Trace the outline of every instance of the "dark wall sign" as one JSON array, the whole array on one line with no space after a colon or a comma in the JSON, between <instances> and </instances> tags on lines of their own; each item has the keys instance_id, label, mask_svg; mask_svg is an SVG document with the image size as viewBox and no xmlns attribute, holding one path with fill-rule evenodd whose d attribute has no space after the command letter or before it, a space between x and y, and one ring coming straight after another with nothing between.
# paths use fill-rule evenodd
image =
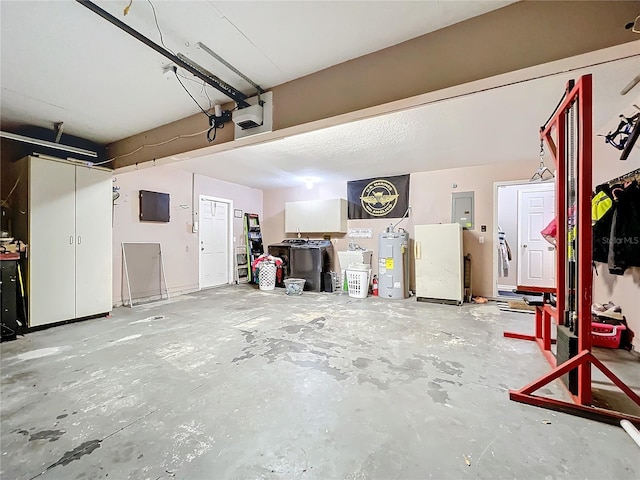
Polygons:
<instances>
[{"instance_id":1,"label":"dark wall sign","mask_svg":"<svg viewBox=\"0 0 640 480\"><path fill-rule=\"evenodd\" d=\"M393 218L401 218L407 210L409 202L409 188L410 174L391 177L381 177L347 182L348 190L348 219Z\"/></svg>"}]
</instances>

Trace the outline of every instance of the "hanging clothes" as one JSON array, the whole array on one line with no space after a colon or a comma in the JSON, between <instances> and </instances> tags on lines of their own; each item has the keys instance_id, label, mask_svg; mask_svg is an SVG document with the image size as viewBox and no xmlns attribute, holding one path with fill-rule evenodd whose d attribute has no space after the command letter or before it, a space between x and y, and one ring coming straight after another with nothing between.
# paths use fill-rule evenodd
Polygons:
<instances>
[{"instance_id":1,"label":"hanging clothes","mask_svg":"<svg viewBox=\"0 0 640 480\"><path fill-rule=\"evenodd\" d=\"M506 239L506 233L500 229L498 231L498 269L500 277L505 277L509 276L509 263L512 259L511 250L508 243Z\"/></svg>"},{"instance_id":2,"label":"hanging clothes","mask_svg":"<svg viewBox=\"0 0 640 480\"><path fill-rule=\"evenodd\" d=\"M611 196L611 191L608 185L604 184L597 187L596 192L592 200L592 224L593 262L608 263L610 237L612 222L614 215L613 200Z\"/></svg>"},{"instance_id":3,"label":"hanging clothes","mask_svg":"<svg viewBox=\"0 0 640 480\"><path fill-rule=\"evenodd\" d=\"M596 193L592 199L593 247L593 262L607 263L610 273L616 275L623 275L628 267L640 267L640 184L635 180L627 183L610 186L605 184L596 187Z\"/></svg>"}]
</instances>

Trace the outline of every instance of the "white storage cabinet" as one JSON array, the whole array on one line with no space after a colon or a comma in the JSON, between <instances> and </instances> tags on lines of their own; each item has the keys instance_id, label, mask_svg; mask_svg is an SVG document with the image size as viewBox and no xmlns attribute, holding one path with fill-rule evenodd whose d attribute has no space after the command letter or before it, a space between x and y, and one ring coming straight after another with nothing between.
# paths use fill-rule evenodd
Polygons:
<instances>
[{"instance_id":1,"label":"white storage cabinet","mask_svg":"<svg viewBox=\"0 0 640 480\"><path fill-rule=\"evenodd\" d=\"M457 223L449 224L415 225L415 261L416 295L418 301L431 301L461 305L464 298L464 268L463 235L461 225Z\"/></svg>"},{"instance_id":2,"label":"white storage cabinet","mask_svg":"<svg viewBox=\"0 0 640 480\"><path fill-rule=\"evenodd\" d=\"M346 199L327 199L323 200L288 202L285 203L285 233L328 232L347 233L347 203Z\"/></svg>"},{"instance_id":3,"label":"white storage cabinet","mask_svg":"<svg viewBox=\"0 0 640 480\"><path fill-rule=\"evenodd\" d=\"M34 327L111 312L112 301L112 175L110 170L97 167L87 167L73 162L29 156L17 162L18 175L22 175L20 198L21 209L28 214L21 217L16 230L28 243L27 293L28 297L29 326Z\"/></svg>"}]
</instances>

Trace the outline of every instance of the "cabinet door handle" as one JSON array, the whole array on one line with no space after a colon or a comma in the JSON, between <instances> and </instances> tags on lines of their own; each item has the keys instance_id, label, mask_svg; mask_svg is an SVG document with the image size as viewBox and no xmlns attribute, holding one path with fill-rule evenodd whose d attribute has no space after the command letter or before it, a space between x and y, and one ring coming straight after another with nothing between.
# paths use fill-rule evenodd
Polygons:
<instances>
[{"instance_id":1,"label":"cabinet door handle","mask_svg":"<svg viewBox=\"0 0 640 480\"><path fill-rule=\"evenodd\" d=\"M73 242L73 238L74 239L73 235L71 236L70 237L70 243L72 246Z\"/></svg>"},{"instance_id":2,"label":"cabinet door handle","mask_svg":"<svg viewBox=\"0 0 640 480\"><path fill-rule=\"evenodd\" d=\"M78 236L77 243L79 246L81 243L81 236Z\"/></svg>"}]
</instances>

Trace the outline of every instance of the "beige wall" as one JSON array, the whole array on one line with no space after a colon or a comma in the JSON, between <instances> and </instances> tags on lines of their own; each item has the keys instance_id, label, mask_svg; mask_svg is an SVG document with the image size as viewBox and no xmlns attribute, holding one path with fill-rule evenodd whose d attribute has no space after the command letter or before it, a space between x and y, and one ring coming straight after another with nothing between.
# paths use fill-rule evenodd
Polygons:
<instances>
[{"instance_id":1,"label":"beige wall","mask_svg":"<svg viewBox=\"0 0 640 480\"><path fill-rule=\"evenodd\" d=\"M472 269L473 293L477 295L492 296L493 286L493 251L494 247L493 230L493 182L527 179L537 167L539 160L527 161L416 173L411 175L410 190L410 203L413 209L412 217L398 225L408 230L413 239L413 225L436 223L451 223L451 193L470 191L475 192L475 229L464 232L464 251L472 254ZM346 198L346 182L336 182L317 186L313 189L297 188L268 190L264 192L264 227L266 244L274 243L288 236L284 232L284 202L291 201L324 198ZM377 260L377 235L389 224L391 220L374 219L376 220L348 220L348 228L368 227L374 230L374 239L357 239L356 243L364 247L374 250L374 260ZM335 250L346 250L350 240L344 235L332 235ZM487 232L482 234L480 230L481 225L487 225ZM318 238L322 236L322 231L308 236ZM485 243L479 244L479 236L484 236ZM414 286L413 269L411 285ZM378 271L374 261L374 272ZM452 188L453 183L457 184L457 188Z\"/></svg>"},{"instance_id":2,"label":"beige wall","mask_svg":"<svg viewBox=\"0 0 640 480\"><path fill-rule=\"evenodd\" d=\"M123 283L121 242L161 242L162 246L169 292L175 294L196 291L199 287L199 266L198 233L192 233L193 198L197 202L200 194L232 200L234 208L248 212L262 214L262 191L252 188L197 175L167 166L146 168L126 173L114 173L115 185L119 187L120 198L116 200L114 208L113 233L113 300L116 305L122 303L123 298L128 298L126 292L126 283ZM140 189L169 193L171 197L171 219L169 223L143 223L138 221L138 193ZM243 245L243 226L241 220L233 219L235 242Z\"/></svg>"},{"instance_id":3,"label":"beige wall","mask_svg":"<svg viewBox=\"0 0 640 480\"><path fill-rule=\"evenodd\" d=\"M278 130L457 85L636 40L637 36L623 26L638 15L638 1L519 1L508 6L368 55L363 56L272 88L274 99L273 128ZM167 125L109 144L108 155L113 157L134 151L141 145L161 142L180 134L189 134L207 128L206 120L200 113ZM204 134L146 149L115 161L116 168L210 146ZM215 145L233 140L230 128L219 131Z\"/></svg>"},{"instance_id":4,"label":"beige wall","mask_svg":"<svg viewBox=\"0 0 640 480\"><path fill-rule=\"evenodd\" d=\"M610 275L606 264L596 264L597 275L593 275L593 302L598 303L604 303L611 301L620 305L630 327L636 333L633 343L636 350L640 352L640 303L639 299L640 293L640 267L629 268L623 276ZM594 141L593 164L593 183L594 187L616 177L624 174L640 167L640 143L636 145L627 161L619 161L620 152L605 143L602 137L596 137Z\"/></svg>"}]
</instances>

